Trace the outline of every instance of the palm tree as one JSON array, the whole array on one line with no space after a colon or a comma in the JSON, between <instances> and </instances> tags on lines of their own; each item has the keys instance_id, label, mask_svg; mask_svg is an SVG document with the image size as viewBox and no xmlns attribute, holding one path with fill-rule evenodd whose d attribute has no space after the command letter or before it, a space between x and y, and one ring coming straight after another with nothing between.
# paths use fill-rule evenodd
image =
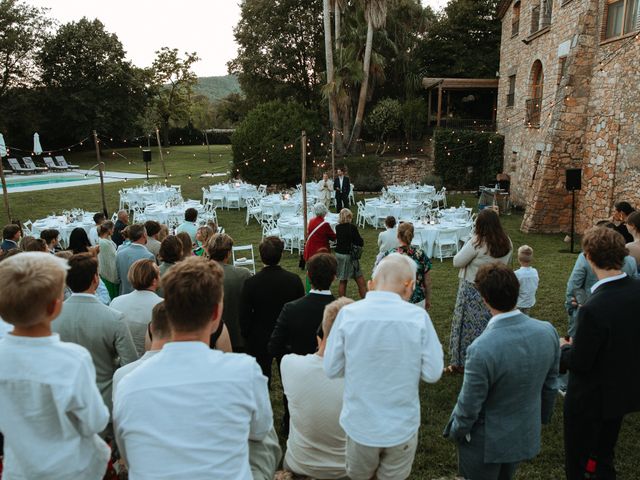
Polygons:
<instances>
[{"instance_id":1,"label":"palm tree","mask_svg":"<svg viewBox=\"0 0 640 480\"><path fill-rule=\"evenodd\" d=\"M385 25L387 13L387 0L363 0L365 9L365 19L367 23L367 33L363 65L363 77L361 85L359 98L354 125L347 147L347 152L352 149L354 142L358 140L361 132L365 107L367 99L369 82L374 30L378 30Z\"/></svg>"},{"instance_id":2,"label":"palm tree","mask_svg":"<svg viewBox=\"0 0 640 480\"><path fill-rule=\"evenodd\" d=\"M337 129L339 120L337 103L336 98L336 92L334 58L332 37L331 14L332 6L338 11L338 1L333 5L331 0L323 0L324 39L325 47L326 69L326 82L325 93L328 100L329 108L329 120L331 129ZM342 139L342 137L336 137L336 144L332 146L342 155L344 149ZM336 23L336 29L338 35L339 33L339 28ZM338 22L338 17L335 21Z\"/></svg>"}]
</instances>

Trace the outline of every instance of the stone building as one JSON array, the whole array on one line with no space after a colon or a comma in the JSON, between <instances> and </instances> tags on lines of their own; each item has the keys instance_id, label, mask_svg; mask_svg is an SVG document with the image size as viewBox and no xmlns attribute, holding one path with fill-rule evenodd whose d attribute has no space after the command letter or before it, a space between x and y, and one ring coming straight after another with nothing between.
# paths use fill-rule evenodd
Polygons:
<instances>
[{"instance_id":1,"label":"stone building","mask_svg":"<svg viewBox=\"0 0 640 480\"><path fill-rule=\"evenodd\" d=\"M611 217L614 201L626 200L640 209L640 25L639 0L502 0L498 11L502 24L500 79L497 118L499 132L505 136L504 171L511 175L512 202L526 208L522 227L523 231L566 232L571 228L571 194L565 190L565 170L571 168L582 168L582 189L576 196L576 230L581 232L598 220Z\"/></svg>"}]
</instances>

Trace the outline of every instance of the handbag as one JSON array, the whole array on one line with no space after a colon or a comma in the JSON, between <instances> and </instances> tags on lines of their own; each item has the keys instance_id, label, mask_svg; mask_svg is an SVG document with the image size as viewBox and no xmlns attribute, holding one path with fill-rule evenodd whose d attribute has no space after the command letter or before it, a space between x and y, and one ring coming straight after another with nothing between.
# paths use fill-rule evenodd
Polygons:
<instances>
[{"instance_id":1,"label":"handbag","mask_svg":"<svg viewBox=\"0 0 640 480\"><path fill-rule=\"evenodd\" d=\"M306 266L306 261L304 257L304 253L301 253L300 256L298 265L301 270L304 270ZM324 221L318 225L311 233L307 238L307 243L314 233L327 222L325 221ZM305 248L306 250L306 246L305 244Z\"/></svg>"},{"instance_id":2,"label":"handbag","mask_svg":"<svg viewBox=\"0 0 640 480\"><path fill-rule=\"evenodd\" d=\"M351 238L350 257L352 261L357 261L362 257L363 247L364 246L355 245Z\"/></svg>"}]
</instances>

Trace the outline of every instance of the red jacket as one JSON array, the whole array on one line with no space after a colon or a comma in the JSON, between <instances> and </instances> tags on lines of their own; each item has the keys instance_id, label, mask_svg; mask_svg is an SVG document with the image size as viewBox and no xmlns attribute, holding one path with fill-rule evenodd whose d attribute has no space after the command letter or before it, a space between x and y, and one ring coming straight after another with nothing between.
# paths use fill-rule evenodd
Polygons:
<instances>
[{"instance_id":1,"label":"red jacket","mask_svg":"<svg viewBox=\"0 0 640 480\"><path fill-rule=\"evenodd\" d=\"M304 253L304 259L307 260L320 251L323 250L329 253L330 251L329 240L336 240L336 235L330 226L328 222L326 222L311 235L319 224L325 221L323 217L316 216L309 221L308 228L308 234L310 235L305 246Z\"/></svg>"}]
</instances>

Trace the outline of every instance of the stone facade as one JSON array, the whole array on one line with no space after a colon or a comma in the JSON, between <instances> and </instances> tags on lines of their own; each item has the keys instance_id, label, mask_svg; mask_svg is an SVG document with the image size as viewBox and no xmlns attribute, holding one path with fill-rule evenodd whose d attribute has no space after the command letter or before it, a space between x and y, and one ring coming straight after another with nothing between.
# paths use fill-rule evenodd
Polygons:
<instances>
[{"instance_id":1,"label":"stone facade","mask_svg":"<svg viewBox=\"0 0 640 480\"><path fill-rule=\"evenodd\" d=\"M505 136L504 171L511 175L512 202L526 208L521 230L541 232L566 232L570 229L571 213L571 194L565 190L565 169L582 168L582 190L576 193L576 225L579 233L599 220L611 217L615 201L626 200L640 208L640 34L640 14L631 33L603 41L603 24L606 20L606 0L504 0L498 9L503 21L501 50L500 87L498 106L498 132ZM534 63L540 61L545 79L541 95L534 90ZM517 11L520 4L520 17L518 33L513 35L513 21ZM539 119L527 114L532 103L539 106ZM507 98L515 74L515 88L512 97ZM542 16L546 6L551 13L543 23ZM528 104L527 100L537 97L541 99ZM537 14L542 19L536 23Z\"/></svg>"},{"instance_id":2,"label":"stone facade","mask_svg":"<svg viewBox=\"0 0 640 480\"><path fill-rule=\"evenodd\" d=\"M407 183L422 183L427 173L433 171L433 165L429 166L429 163L426 157L418 158L409 157L403 158L389 159L381 162L379 170L380 176L386 185L390 185Z\"/></svg>"}]
</instances>

